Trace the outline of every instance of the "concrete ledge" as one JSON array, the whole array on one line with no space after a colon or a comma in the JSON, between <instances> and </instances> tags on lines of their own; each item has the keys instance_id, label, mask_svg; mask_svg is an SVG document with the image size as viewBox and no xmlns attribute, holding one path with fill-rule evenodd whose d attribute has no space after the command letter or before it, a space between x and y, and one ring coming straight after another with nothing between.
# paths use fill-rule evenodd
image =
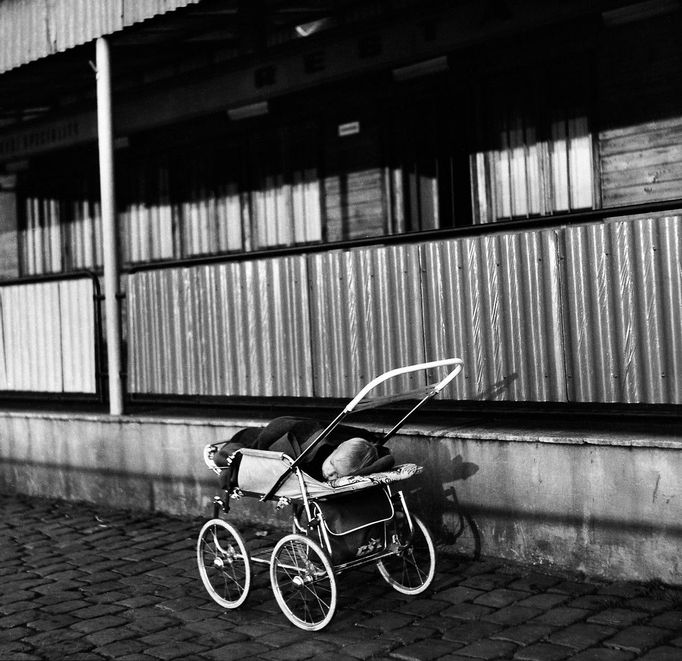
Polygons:
<instances>
[{"instance_id":1,"label":"concrete ledge","mask_svg":"<svg viewBox=\"0 0 682 661\"><path fill-rule=\"evenodd\" d=\"M403 486L414 509L425 518L438 537L462 551L581 571L591 575L682 584L682 565L679 557L682 535L682 438L673 428L573 429L507 425L459 419L452 425L408 426L390 444L398 460L424 464L424 474ZM264 425L264 421L251 418L215 419L144 415L113 417L106 415L8 411L0 413L0 490L186 515L205 515L218 488L215 475L205 468L200 454L205 444L228 438L243 427ZM287 516L275 512L271 504L260 504L254 499L243 499L232 508L231 518L284 525Z\"/></svg>"},{"instance_id":2,"label":"concrete ledge","mask_svg":"<svg viewBox=\"0 0 682 661\"><path fill-rule=\"evenodd\" d=\"M671 424L643 422L609 423L600 422L589 425L579 425L562 422L560 428L540 424L511 424L495 419L484 421L480 418L464 418L457 416L450 425L436 424L405 425L401 433L408 436L435 438L455 438L459 439L578 445L594 445L682 449L682 424ZM67 413L51 411L21 411L0 411L0 416L11 418L23 418L53 420L67 420L113 424L154 424L209 428L241 428L251 426L257 427L266 424L262 418L235 416L228 419L221 418L164 414L138 414L119 416L97 413ZM381 426L363 422L365 427L381 430Z\"/></svg>"}]
</instances>

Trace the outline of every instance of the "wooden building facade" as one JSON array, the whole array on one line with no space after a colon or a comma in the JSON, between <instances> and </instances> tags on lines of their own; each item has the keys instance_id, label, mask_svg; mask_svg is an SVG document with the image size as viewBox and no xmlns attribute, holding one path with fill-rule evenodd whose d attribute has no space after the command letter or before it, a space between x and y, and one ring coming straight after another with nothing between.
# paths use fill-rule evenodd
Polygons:
<instances>
[{"instance_id":1,"label":"wooden building facade","mask_svg":"<svg viewBox=\"0 0 682 661\"><path fill-rule=\"evenodd\" d=\"M255 14L234 3L172 3L140 22L122 20L111 36L118 233L127 342L128 393L143 395L345 397L374 371L411 358L435 359L439 353L461 355L467 363L466 383L450 393L451 399L670 406L682 404L679 337L682 290L679 273L682 154L680 12L676 2L597 5L572 1L560 10L535 2L416 3L311 2L293 12L282 3L265 2ZM6 71L0 78L16 97L3 110L0 144L4 278L58 276L84 270L101 272L103 264L93 88L83 75L93 48L67 31L63 50ZM27 382L21 364L7 331L0 389ZM198 305L214 323L210 334L193 343L184 340ZM6 2L3 22L31 23L30 2ZM26 81L34 75L64 76L32 94ZM241 329L221 314L229 307L259 327ZM204 384L213 361L224 378ZM161 335L183 350L171 351ZM345 374L325 384L329 372ZM215 278L227 288L216 295ZM219 349L220 336L231 348Z\"/></svg>"},{"instance_id":2,"label":"wooden building facade","mask_svg":"<svg viewBox=\"0 0 682 661\"><path fill-rule=\"evenodd\" d=\"M427 466L421 497L435 530L495 555L609 575L682 582L679 560L682 444L673 424L682 406L682 14L679 1L429 0L251 0L0 0L0 401L0 489L196 514L205 506L208 480L201 471L199 446L289 407L315 414L355 394L371 378L396 366L454 356L464 359L464 372L438 399L437 411L396 438L396 454ZM103 137L98 121L100 45L110 50L113 135L115 250L107 252L108 222L100 165ZM126 415L46 411L45 397L112 402L112 379L123 379ZM204 419L201 407L138 416L140 402L227 404L224 419ZM519 413L524 429L508 429L500 413ZM591 428L594 412L610 416L605 426ZM630 427L616 430L615 419L626 414Z\"/></svg>"}]
</instances>

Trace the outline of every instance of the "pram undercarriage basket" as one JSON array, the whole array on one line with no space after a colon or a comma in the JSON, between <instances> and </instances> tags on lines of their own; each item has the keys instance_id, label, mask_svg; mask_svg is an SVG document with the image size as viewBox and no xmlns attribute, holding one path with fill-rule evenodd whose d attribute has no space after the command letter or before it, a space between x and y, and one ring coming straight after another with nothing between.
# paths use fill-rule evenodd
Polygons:
<instances>
[{"instance_id":1,"label":"pram undercarriage basket","mask_svg":"<svg viewBox=\"0 0 682 661\"><path fill-rule=\"evenodd\" d=\"M295 457L283 452L242 447L229 456L226 466L216 465L215 458L222 444L208 445L204 452L205 463L219 475L226 470L233 472L224 497L215 496L213 517L201 528L197 545L197 560L202 581L212 599L225 608L238 608L248 596L252 578L252 564L269 565L270 582L277 602L284 614L294 625L306 630L320 630L332 620L337 604L337 577L351 569L375 563L380 574L394 589L406 594L419 594L428 588L435 574L435 547L428 529L420 519L410 513L403 491L394 489L395 484L423 471L416 464L404 464L385 471L340 478L331 482L316 479L304 471L305 462L351 412L402 399L414 399L415 392L381 399L368 399L367 394L389 379L411 372L448 367L447 376L420 389L421 400L378 442L383 443L392 437L414 411L441 391L462 369L461 359L448 359L392 370L371 381L317 437L312 444ZM229 510L229 501L254 496L262 501L274 501L279 509L290 505L293 512L292 531L277 542L271 552L267 549L250 552L244 539L235 526L219 517Z\"/></svg>"}]
</instances>

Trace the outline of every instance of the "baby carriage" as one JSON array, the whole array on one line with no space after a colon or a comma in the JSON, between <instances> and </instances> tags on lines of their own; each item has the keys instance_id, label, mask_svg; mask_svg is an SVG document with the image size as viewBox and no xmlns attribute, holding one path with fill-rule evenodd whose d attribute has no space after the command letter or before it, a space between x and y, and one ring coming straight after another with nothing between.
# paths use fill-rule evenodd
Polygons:
<instances>
[{"instance_id":1,"label":"baby carriage","mask_svg":"<svg viewBox=\"0 0 682 661\"><path fill-rule=\"evenodd\" d=\"M229 442L207 445L204 451L204 459L209 468L220 475L226 498L215 496L213 506L213 517L202 526L197 542L197 560L202 581L211 598L224 608L233 609L242 605L248 595L252 578L252 565L268 565L271 585L276 601L286 617L299 628L311 631L322 629L333 619L337 603L337 577L349 570L374 563L380 574L395 590L408 595L419 594L428 588L435 574L435 549L430 533L422 521L410 513L403 491L392 488L393 484L420 473L423 468L414 464L405 464L376 472L339 478L328 482L311 476L306 470L312 456L324 443L334 445L334 437L344 419L352 413L403 400L420 400L397 424L376 440L381 448L417 409L440 392L462 369L462 360L452 358L399 368L382 374L366 385L326 427L300 453L242 447L226 455L224 448ZM274 546L249 552L243 537L235 526L220 517L220 513L229 511L229 499L237 500L243 497L254 497L263 502L274 501L278 509L293 506L292 532L282 537ZM427 375L441 373L447 368L447 375L418 389L396 395L369 398L370 393L389 380L414 372L428 370Z\"/></svg>"}]
</instances>

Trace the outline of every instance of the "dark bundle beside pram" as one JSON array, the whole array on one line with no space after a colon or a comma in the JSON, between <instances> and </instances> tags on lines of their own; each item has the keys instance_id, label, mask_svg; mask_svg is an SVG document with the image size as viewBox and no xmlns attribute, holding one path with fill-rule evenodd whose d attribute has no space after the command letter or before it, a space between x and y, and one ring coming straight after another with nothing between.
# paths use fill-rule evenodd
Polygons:
<instances>
[{"instance_id":1,"label":"dark bundle beside pram","mask_svg":"<svg viewBox=\"0 0 682 661\"><path fill-rule=\"evenodd\" d=\"M435 573L435 550L428 528L409 512L402 490L393 491L392 485L422 471L415 463L395 466L393 457L384 446L415 410L442 390L462 369L462 361L456 358L404 367L385 373L365 386L334 420L326 426L308 418L280 417L261 429L243 429L227 442L206 446L204 456L207 465L219 475L222 488L229 499L252 497L276 502L278 509L292 505L294 532L277 542L269 557L249 552L239 531L219 516L229 510L227 499L214 498L214 517L202 527L196 548L201 579L212 598L224 608L237 608L247 598L251 581L251 564L269 564L272 589L280 608L293 624L307 630L319 630L332 619L336 606L336 576L356 567L375 562L381 576L395 589L406 594L417 594L427 589ZM422 399L386 434L378 434L340 423L352 412L403 399L414 399L417 393ZM410 372L432 370L448 366L448 375L409 394L368 400L367 394L385 381ZM336 477L343 447L357 439L372 449L360 465L342 470L342 476ZM325 474L336 479L325 480Z\"/></svg>"}]
</instances>

